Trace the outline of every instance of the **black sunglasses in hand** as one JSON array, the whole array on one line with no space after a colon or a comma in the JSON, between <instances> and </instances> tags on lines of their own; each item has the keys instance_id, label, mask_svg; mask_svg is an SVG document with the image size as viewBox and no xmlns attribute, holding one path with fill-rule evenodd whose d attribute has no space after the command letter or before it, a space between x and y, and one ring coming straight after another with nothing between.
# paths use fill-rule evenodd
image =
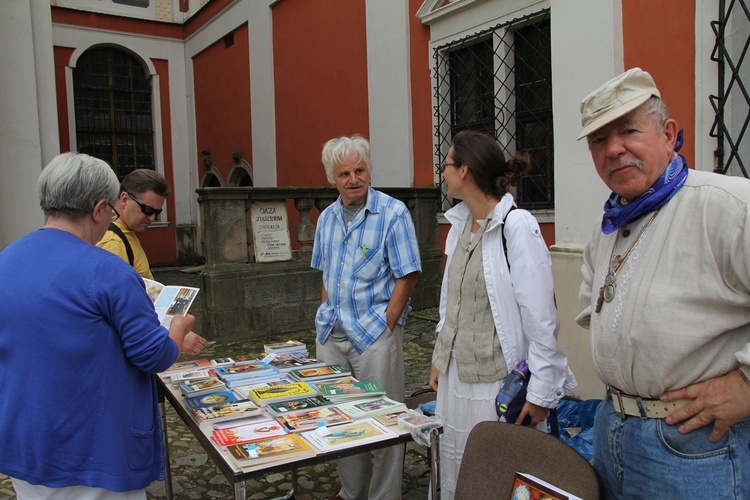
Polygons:
<instances>
[{"instance_id":1,"label":"black sunglasses in hand","mask_svg":"<svg viewBox=\"0 0 750 500\"><path fill-rule=\"evenodd\" d=\"M128 195L134 202L138 204L143 214L147 216L151 216L153 215L157 217L161 214L163 210L154 208L144 204L135 198L132 194L128 193Z\"/></svg>"}]
</instances>

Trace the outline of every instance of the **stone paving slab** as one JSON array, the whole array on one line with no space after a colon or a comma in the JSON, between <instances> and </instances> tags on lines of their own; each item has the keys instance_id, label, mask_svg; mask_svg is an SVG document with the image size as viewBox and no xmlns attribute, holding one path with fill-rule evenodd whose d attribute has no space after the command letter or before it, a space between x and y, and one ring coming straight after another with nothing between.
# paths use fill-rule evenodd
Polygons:
<instances>
[{"instance_id":1,"label":"stone paving slab","mask_svg":"<svg viewBox=\"0 0 750 500\"><path fill-rule=\"evenodd\" d=\"M218 499L233 498L233 487L209 459L201 446L171 407L167 404L167 423L174 498L179 500L188 499ZM404 331L405 395L426 386L429 376L431 355L434 342L434 329L437 322L437 309L412 312ZM423 500L427 498L430 472L426 448L414 443L407 443L402 492L404 500ZM324 499L339 488L338 474L335 464L331 462L303 468L298 471L298 487L294 498L298 500L313 500ZM206 358L262 353L264 344L274 341L293 339L305 342L314 357L315 335L312 329L292 334L253 339L243 342L221 343L212 344L203 351L199 357ZM291 482L290 473L273 473L247 483L247 497L252 500L263 500L285 495L290 490ZM167 285L183 285L200 287L200 275L195 272L187 273L177 268L155 268L155 279ZM0 473L0 500L8 500L16 498L9 479ZM147 490L148 499L166 498L163 481L152 484ZM189 312L197 317L195 330L200 334L201 314L200 301L196 301Z\"/></svg>"}]
</instances>

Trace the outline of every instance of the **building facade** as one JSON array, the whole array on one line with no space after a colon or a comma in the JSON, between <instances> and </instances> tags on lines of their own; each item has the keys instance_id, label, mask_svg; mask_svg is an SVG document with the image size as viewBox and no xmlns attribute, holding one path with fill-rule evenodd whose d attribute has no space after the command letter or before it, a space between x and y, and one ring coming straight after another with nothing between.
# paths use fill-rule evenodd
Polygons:
<instances>
[{"instance_id":1,"label":"building facade","mask_svg":"<svg viewBox=\"0 0 750 500\"><path fill-rule=\"evenodd\" d=\"M651 72L685 135L683 153L691 167L745 176L742 139L748 115L741 56L750 25L736 2L667 0L159 0L4 0L0 5L0 36L3 42L0 105L0 248L42 224L35 188L40 169L59 151L79 150L109 157L119 175L144 165L162 172L174 188L161 217L141 238L153 264L189 263L200 257L202 229L195 189L210 186L300 187L328 185L320 160L321 145L332 137L359 133L372 140L373 186L401 188L441 185L436 168L447 152L451 135L462 128L480 128L495 134L508 151L531 150L536 169L515 193L520 205L536 214L552 252L558 304L563 322L561 339L581 383L577 396L602 396L590 367L587 333L574 324L583 248L600 216L608 193L595 172L585 143L574 140L580 129L579 102L603 81L635 65ZM441 211L454 201L442 197ZM438 215L440 235L448 230Z\"/></svg>"}]
</instances>

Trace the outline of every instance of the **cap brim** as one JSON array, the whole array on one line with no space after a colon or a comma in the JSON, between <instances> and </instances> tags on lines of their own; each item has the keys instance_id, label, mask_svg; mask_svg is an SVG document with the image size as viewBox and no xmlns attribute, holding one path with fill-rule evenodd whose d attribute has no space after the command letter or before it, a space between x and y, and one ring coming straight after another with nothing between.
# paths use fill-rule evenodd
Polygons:
<instances>
[{"instance_id":1,"label":"cap brim","mask_svg":"<svg viewBox=\"0 0 750 500\"><path fill-rule=\"evenodd\" d=\"M610 110L604 113L593 120L586 126L583 129L576 140L581 140L597 130L634 110L647 101L653 94L649 93L635 98L628 102Z\"/></svg>"}]
</instances>

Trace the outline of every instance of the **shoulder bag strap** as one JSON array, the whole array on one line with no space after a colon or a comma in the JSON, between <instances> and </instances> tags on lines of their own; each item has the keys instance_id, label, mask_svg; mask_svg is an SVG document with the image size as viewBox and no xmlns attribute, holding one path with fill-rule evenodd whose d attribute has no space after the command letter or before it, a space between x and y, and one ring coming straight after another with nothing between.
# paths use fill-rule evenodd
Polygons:
<instances>
[{"instance_id":1,"label":"shoulder bag strap","mask_svg":"<svg viewBox=\"0 0 750 500\"><path fill-rule=\"evenodd\" d=\"M122 231L118 226L111 222L108 229L113 232L121 238L125 247L128 258L129 263L132 267L134 264L134 254L131 245Z\"/></svg>"}]
</instances>

